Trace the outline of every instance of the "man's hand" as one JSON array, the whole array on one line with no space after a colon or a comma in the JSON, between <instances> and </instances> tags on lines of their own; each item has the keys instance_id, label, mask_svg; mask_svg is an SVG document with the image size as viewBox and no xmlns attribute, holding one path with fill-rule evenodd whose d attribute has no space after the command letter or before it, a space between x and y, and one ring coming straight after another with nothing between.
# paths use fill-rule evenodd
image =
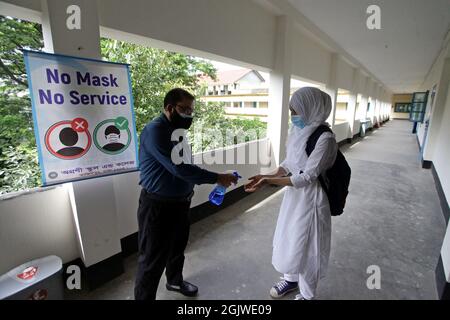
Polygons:
<instances>
[{"instance_id":1,"label":"man's hand","mask_svg":"<svg viewBox=\"0 0 450 320\"><path fill-rule=\"evenodd\" d=\"M228 188L231 184L236 184L239 178L232 174L224 173L226 174L218 174L218 176L217 183L223 186Z\"/></svg>"}]
</instances>

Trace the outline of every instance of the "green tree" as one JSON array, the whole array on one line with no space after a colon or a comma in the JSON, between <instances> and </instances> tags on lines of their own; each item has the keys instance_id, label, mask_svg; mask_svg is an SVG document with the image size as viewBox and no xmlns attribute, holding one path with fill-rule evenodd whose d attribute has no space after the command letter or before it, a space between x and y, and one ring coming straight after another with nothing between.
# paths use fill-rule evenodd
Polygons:
<instances>
[{"instance_id":1,"label":"green tree","mask_svg":"<svg viewBox=\"0 0 450 320\"><path fill-rule=\"evenodd\" d=\"M43 46L41 26L37 24L6 17L0 15L0 193L4 193L37 186L40 181L40 176L35 142L32 124L31 105L28 93L28 88L24 63L21 49L28 49L41 50Z\"/></svg>"},{"instance_id":2,"label":"green tree","mask_svg":"<svg viewBox=\"0 0 450 320\"><path fill-rule=\"evenodd\" d=\"M136 128L139 134L146 124L162 112L164 96L171 88L182 87L197 96L201 94L202 88L198 78L198 74L205 74L213 78L216 78L216 71L212 64L192 56L115 40L107 39L102 39L101 44L102 55L106 60L130 64L130 69L133 88L134 105L136 117ZM212 124L224 119L224 109L219 105L207 105L197 99L195 107L195 122L206 122L207 125Z\"/></svg>"},{"instance_id":3,"label":"green tree","mask_svg":"<svg viewBox=\"0 0 450 320\"><path fill-rule=\"evenodd\" d=\"M191 56L143 46L110 39L102 39L101 45L102 55L106 60L130 64L131 75L133 86L133 94L137 130L139 134L146 124L161 113L165 94L171 89L177 87L183 87L199 98L205 92L205 88L199 80L199 75L204 74L216 80L216 71L211 63ZM219 103L206 103L196 98L194 123L188 134L194 153L222 147L238 142L237 137L245 135L246 130L256 129L260 138L264 136L266 124L256 119L226 119L223 104ZM227 130L235 131L237 138L229 142L226 137ZM194 136L194 132L198 132L199 127L204 131L201 142ZM207 135L213 128L222 135L222 139L218 139L217 135Z\"/></svg>"},{"instance_id":4,"label":"green tree","mask_svg":"<svg viewBox=\"0 0 450 320\"><path fill-rule=\"evenodd\" d=\"M41 25L7 17L0 16L0 194L35 187L40 184L40 175L28 89L22 49L42 50L43 46ZM139 134L146 124L161 113L165 94L174 87L183 87L199 98L205 89L199 81L198 74L205 74L215 79L216 71L212 64L195 57L109 39L101 39L101 53L105 60L130 64L137 129ZM195 142L192 136L195 128L217 128L225 138L226 129L234 130L239 134L251 128L263 129L266 125L258 120L234 119L226 119L223 104L206 103L197 98L195 109L195 118L193 126L189 133L191 141ZM193 150L197 152L224 146L216 136L206 136L204 140L198 143L194 143ZM226 143L231 144L238 142L234 140Z\"/></svg>"}]
</instances>

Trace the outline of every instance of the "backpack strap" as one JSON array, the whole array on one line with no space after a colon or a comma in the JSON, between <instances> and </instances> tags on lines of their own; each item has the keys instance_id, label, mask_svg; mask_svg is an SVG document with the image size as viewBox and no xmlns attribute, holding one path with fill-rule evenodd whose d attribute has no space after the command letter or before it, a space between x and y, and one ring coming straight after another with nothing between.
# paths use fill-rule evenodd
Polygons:
<instances>
[{"instance_id":1,"label":"backpack strap","mask_svg":"<svg viewBox=\"0 0 450 320\"><path fill-rule=\"evenodd\" d=\"M322 133L327 132L332 132L332 131L328 126L324 125L320 125L311 135L308 139L305 150L309 158L315 147L318 140L322 134Z\"/></svg>"},{"instance_id":2,"label":"backpack strap","mask_svg":"<svg viewBox=\"0 0 450 320\"><path fill-rule=\"evenodd\" d=\"M328 126L324 125L320 125L311 135L308 139L305 150L308 156L309 157L313 151L320 136L325 132L332 132L332 131ZM322 176L323 175L319 175L318 179L322 187L327 195L328 195L328 189L326 184ZM303 173L303 171L300 172Z\"/></svg>"}]
</instances>

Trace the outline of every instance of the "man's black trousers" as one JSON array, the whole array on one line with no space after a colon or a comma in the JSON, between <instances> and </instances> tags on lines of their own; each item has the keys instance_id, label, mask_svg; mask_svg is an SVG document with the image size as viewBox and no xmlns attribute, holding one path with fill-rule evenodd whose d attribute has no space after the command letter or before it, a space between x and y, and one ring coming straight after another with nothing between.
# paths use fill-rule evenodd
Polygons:
<instances>
[{"instance_id":1,"label":"man's black trousers","mask_svg":"<svg viewBox=\"0 0 450 320\"><path fill-rule=\"evenodd\" d=\"M178 201L156 199L150 195L143 189L139 198L138 219L139 230L138 235L138 243L139 249L138 264L135 288L135 300L155 300L158 285L165 268L166 272L167 283L174 285L180 285L183 280L182 272L185 258L184 253L188 241L190 225L189 216L190 200Z\"/></svg>"}]
</instances>

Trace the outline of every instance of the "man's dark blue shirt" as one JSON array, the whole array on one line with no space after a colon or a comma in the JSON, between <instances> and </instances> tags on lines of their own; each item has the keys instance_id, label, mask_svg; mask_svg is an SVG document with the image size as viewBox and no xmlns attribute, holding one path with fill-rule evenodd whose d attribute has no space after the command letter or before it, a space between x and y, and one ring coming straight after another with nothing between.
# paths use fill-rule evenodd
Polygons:
<instances>
[{"instance_id":1,"label":"man's dark blue shirt","mask_svg":"<svg viewBox=\"0 0 450 320\"><path fill-rule=\"evenodd\" d=\"M218 174L203 169L195 165L184 163L178 165L174 164L171 158L172 149L179 142L171 140L172 134L175 129L165 115L161 115L146 125L140 136L139 161L140 163L140 180L139 184L148 192L163 197L167 197L172 198L189 196L192 192L195 184L213 184L217 182Z\"/></svg>"}]
</instances>

